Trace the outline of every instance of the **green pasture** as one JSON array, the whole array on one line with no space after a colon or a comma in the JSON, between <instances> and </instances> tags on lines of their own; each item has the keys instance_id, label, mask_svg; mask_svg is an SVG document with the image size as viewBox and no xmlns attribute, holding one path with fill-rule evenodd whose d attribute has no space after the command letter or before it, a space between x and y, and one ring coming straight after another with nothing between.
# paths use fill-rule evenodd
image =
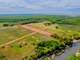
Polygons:
<instances>
[{"instance_id":1,"label":"green pasture","mask_svg":"<svg viewBox=\"0 0 80 60\"><path fill-rule=\"evenodd\" d=\"M16 26L17 27L6 27L0 28L0 44L2 44L8 42L12 40L14 40L23 36L24 35L29 35L27 34L31 33L31 31L20 28Z\"/></svg>"}]
</instances>

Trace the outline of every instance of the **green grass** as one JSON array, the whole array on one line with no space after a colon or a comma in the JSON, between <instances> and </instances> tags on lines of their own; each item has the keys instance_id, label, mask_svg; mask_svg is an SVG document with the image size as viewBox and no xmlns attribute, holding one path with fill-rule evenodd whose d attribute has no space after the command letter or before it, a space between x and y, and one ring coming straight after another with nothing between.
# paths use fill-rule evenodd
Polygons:
<instances>
[{"instance_id":1,"label":"green grass","mask_svg":"<svg viewBox=\"0 0 80 60\"><path fill-rule=\"evenodd\" d=\"M30 33L31 31L20 28L15 27L11 27L5 28L4 27L0 29L0 44L13 40L18 38L22 36Z\"/></svg>"},{"instance_id":2,"label":"green grass","mask_svg":"<svg viewBox=\"0 0 80 60\"><path fill-rule=\"evenodd\" d=\"M80 32L80 26L78 25L72 25L64 24L60 24L63 29L71 30L78 31Z\"/></svg>"},{"instance_id":3,"label":"green grass","mask_svg":"<svg viewBox=\"0 0 80 60\"><path fill-rule=\"evenodd\" d=\"M78 57L77 57L74 55L70 56L65 60L80 60L80 56Z\"/></svg>"},{"instance_id":4,"label":"green grass","mask_svg":"<svg viewBox=\"0 0 80 60\"><path fill-rule=\"evenodd\" d=\"M12 44L11 43L9 48L7 48L7 51L6 53L4 53L5 49L3 50L3 54L5 54L5 55L10 58L11 58L11 56L15 57L14 60L19 58L15 56L18 55L19 55L20 59L21 58L24 56L28 56L29 57L33 55L33 54L37 54L35 52L35 47L36 47L38 42L43 41L50 40L52 38L48 38L47 40L47 37L40 34L36 34L26 37L18 42L16 42ZM22 42L25 42L26 44L25 46ZM9 53L10 52L10 54L8 54L8 56L7 55L7 53ZM22 47L19 46L22 45ZM2 50L2 49L1 48L1 50Z\"/></svg>"},{"instance_id":5,"label":"green grass","mask_svg":"<svg viewBox=\"0 0 80 60\"><path fill-rule=\"evenodd\" d=\"M51 16L47 15L48 16L44 15L46 16L0 16L0 23L3 23L14 24L27 23L39 22L44 21L51 21L53 24L53 22L61 24L65 24L74 25L80 25L80 17L78 15L78 17L64 16L57 16L49 15Z\"/></svg>"},{"instance_id":6,"label":"green grass","mask_svg":"<svg viewBox=\"0 0 80 60\"><path fill-rule=\"evenodd\" d=\"M42 16L38 16L36 17L19 17L21 18L17 17L4 17L6 18L1 17L0 22L1 23L0 28L1 26L0 31L0 44L2 44L18 38L24 35L29 35L27 34L33 33L31 31L23 29L19 27L18 28L14 27L9 27L11 26L7 27L2 27L2 24L6 23L17 24L15 23L19 24L25 22L30 23L28 22L39 21L39 20L42 21L42 20L45 21L43 20L54 22L56 22L56 24L51 24L53 25L47 26L45 26L44 23L41 22L41 23L32 24L32 26L38 28L51 32L53 35L54 33L58 35L59 39L56 39L50 37L50 38L45 36L41 34L37 34L39 33L33 35L27 36L19 41L17 42L13 42L15 43L10 44L8 48L0 48L0 52L2 52L9 60L13 59L14 60L21 60L23 57L28 56L28 58L33 55L37 53L35 52L36 50L35 48L39 42L45 41L49 41L54 39L54 40L58 40L62 41L61 40L64 42L65 41L61 39L65 37L69 39L70 38L75 34L76 36L76 34L80 36L80 32L79 27L80 22L79 21L78 22L79 18L77 19L75 16L73 21L73 17L69 18L60 17L54 16L56 17L50 16L46 16L40 17ZM60 27L56 29L56 26ZM58 22L60 25L57 24ZM24 42L27 44L22 43ZM69 25L69 26L67 25L68 23ZM69 19L71 20L66 20Z\"/></svg>"}]
</instances>

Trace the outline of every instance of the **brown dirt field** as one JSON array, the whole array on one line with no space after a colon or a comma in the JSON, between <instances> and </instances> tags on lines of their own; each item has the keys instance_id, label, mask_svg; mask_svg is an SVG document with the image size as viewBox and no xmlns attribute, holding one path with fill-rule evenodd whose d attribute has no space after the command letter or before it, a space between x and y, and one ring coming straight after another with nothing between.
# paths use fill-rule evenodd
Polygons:
<instances>
[{"instance_id":1,"label":"brown dirt field","mask_svg":"<svg viewBox=\"0 0 80 60\"><path fill-rule=\"evenodd\" d=\"M49 37L50 36L53 34L49 32L38 28L32 27L34 26L26 25L22 25L21 27L25 28L26 29L31 30L31 31L39 33Z\"/></svg>"}]
</instances>

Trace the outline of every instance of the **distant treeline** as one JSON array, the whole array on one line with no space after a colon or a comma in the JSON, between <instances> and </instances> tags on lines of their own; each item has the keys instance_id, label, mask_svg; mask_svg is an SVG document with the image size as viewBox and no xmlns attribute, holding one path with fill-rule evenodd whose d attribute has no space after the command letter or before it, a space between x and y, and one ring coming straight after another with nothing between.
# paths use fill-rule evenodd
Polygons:
<instances>
[{"instance_id":1,"label":"distant treeline","mask_svg":"<svg viewBox=\"0 0 80 60\"><path fill-rule=\"evenodd\" d=\"M44 21L51 21L53 23L65 24L76 25L80 25L80 17L76 17L64 16L52 16L48 15L50 16L0 16L0 23L17 23L15 24L22 23L32 23Z\"/></svg>"}]
</instances>

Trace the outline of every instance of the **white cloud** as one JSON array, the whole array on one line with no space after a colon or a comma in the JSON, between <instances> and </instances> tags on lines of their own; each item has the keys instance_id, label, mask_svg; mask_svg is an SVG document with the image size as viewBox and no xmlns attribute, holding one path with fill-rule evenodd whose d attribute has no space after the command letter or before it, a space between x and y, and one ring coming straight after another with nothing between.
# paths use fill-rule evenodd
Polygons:
<instances>
[{"instance_id":1,"label":"white cloud","mask_svg":"<svg viewBox=\"0 0 80 60\"><path fill-rule=\"evenodd\" d=\"M0 0L0 12L4 11L2 12L6 11L7 12L15 11L16 12L23 12L21 11L26 12L46 12L44 11L49 12L50 11L51 12L60 11L58 12L65 10L75 8L80 8L80 0Z\"/></svg>"},{"instance_id":2,"label":"white cloud","mask_svg":"<svg viewBox=\"0 0 80 60\"><path fill-rule=\"evenodd\" d=\"M41 7L37 5L29 4L30 3L23 1L25 0L9 0L3 1L5 0L0 0L0 9L9 9L13 10L11 9L15 10L17 8L24 8L21 10L25 9L26 10L30 9L34 10L35 9L41 8Z\"/></svg>"}]
</instances>

